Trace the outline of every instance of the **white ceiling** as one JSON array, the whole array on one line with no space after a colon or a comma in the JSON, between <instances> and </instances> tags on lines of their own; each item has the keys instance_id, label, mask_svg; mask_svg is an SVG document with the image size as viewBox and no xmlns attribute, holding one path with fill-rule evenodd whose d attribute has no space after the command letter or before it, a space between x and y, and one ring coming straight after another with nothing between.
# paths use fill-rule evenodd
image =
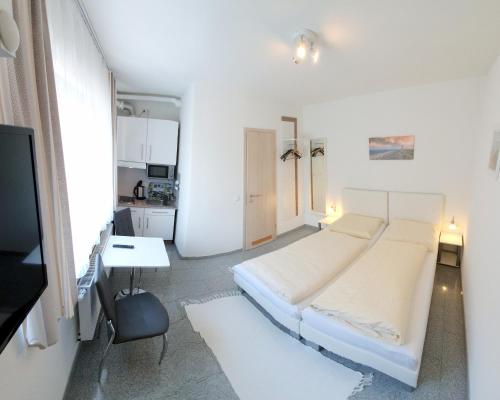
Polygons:
<instances>
[{"instance_id":1,"label":"white ceiling","mask_svg":"<svg viewBox=\"0 0 500 400\"><path fill-rule=\"evenodd\" d=\"M120 90L181 96L191 82L207 80L234 86L253 95L264 96L270 100L306 104L388 89L485 74L500 51L500 0L202 0L83 0L103 48L109 65L116 72ZM319 64L292 64L292 35L302 28L310 28L321 34L323 46Z\"/></svg>"}]
</instances>

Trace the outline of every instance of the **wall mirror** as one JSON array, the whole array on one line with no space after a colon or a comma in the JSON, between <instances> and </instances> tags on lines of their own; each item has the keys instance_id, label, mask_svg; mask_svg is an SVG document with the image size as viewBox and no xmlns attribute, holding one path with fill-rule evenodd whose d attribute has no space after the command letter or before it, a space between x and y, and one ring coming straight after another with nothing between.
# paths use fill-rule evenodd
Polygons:
<instances>
[{"instance_id":1,"label":"wall mirror","mask_svg":"<svg viewBox=\"0 0 500 400\"><path fill-rule=\"evenodd\" d=\"M327 176L326 153L326 138L318 138L310 140L310 169L311 173L310 182L311 208L313 212L325 213Z\"/></svg>"}]
</instances>

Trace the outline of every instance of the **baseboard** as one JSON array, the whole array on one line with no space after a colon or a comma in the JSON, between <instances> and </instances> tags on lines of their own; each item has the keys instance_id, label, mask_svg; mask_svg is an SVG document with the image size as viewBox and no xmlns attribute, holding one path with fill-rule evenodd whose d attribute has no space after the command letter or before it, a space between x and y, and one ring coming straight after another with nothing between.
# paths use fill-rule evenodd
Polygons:
<instances>
[{"instance_id":1,"label":"baseboard","mask_svg":"<svg viewBox=\"0 0 500 400\"><path fill-rule=\"evenodd\" d=\"M223 256L233 254L244 251L243 248L237 249L232 251L214 254L215 255L199 256L183 256L176 245L175 246L179 255L180 260L197 260L210 258L215 257Z\"/></svg>"},{"instance_id":2,"label":"baseboard","mask_svg":"<svg viewBox=\"0 0 500 400\"><path fill-rule=\"evenodd\" d=\"M175 246L180 259L183 260L197 260L228 255L233 254L240 252L246 251L242 248L227 252L219 253L211 255L203 256L183 256L179 250L176 244L174 243ZM278 238L282 236L302 229L307 228L305 229L317 230L317 228L307 224L303 224L299 226L285 232L282 232L275 237Z\"/></svg>"}]
</instances>

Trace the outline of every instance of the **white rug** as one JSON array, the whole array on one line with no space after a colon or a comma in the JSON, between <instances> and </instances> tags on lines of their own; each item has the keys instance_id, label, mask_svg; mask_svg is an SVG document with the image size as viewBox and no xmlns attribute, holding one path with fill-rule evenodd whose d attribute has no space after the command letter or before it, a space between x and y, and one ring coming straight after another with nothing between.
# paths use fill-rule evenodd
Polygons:
<instances>
[{"instance_id":1,"label":"white rug","mask_svg":"<svg viewBox=\"0 0 500 400\"><path fill-rule=\"evenodd\" d=\"M224 372L241 400L278 400L311 399L346 400L353 394L362 390L364 386L370 383L370 379L326 357L283 332L275 326L242 295L218 298L200 304L187 304L185 308L189 319L195 331L199 332L218 360Z\"/></svg>"}]
</instances>

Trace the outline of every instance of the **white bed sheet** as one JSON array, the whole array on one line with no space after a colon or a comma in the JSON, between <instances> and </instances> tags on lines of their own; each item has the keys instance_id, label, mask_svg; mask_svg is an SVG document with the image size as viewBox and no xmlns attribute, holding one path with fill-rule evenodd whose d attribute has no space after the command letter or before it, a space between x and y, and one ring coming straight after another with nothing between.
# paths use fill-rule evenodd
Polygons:
<instances>
[{"instance_id":1,"label":"white bed sheet","mask_svg":"<svg viewBox=\"0 0 500 400\"><path fill-rule=\"evenodd\" d=\"M343 324L315 311L309 307L303 310L302 315L301 327L305 325L328 336L376 354L396 364L415 371L419 369L425 338L430 304L432 296L437 256L437 242L433 251L427 254L414 292L406 343L399 345L394 345L366 336Z\"/></svg>"},{"instance_id":2,"label":"white bed sheet","mask_svg":"<svg viewBox=\"0 0 500 400\"><path fill-rule=\"evenodd\" d=\"M300 302L296 304L290 304L269 289L266 285L240 264L233 267L234 277L235 282L253 298L258 303L276 319L288 328L293 330L298 333L298 329L293 329L282 322L275 312L280 312L287 319L301 320L302 311L311 304L314 299L320 294L336 279L350 267L348 266L334 278L326 283L322 288ZM372 246L380 237L384 231L387 225L383 224L375 234L368 242L368 247L363 250L353 261L353 263ZM276 309L275 311L266 309L266 302L270 302ZM334 251L334 249L325 249L325 257L328 257L328 251ZM318 233L326 234L323 231Z\"/></svg>"}]
</instances>

